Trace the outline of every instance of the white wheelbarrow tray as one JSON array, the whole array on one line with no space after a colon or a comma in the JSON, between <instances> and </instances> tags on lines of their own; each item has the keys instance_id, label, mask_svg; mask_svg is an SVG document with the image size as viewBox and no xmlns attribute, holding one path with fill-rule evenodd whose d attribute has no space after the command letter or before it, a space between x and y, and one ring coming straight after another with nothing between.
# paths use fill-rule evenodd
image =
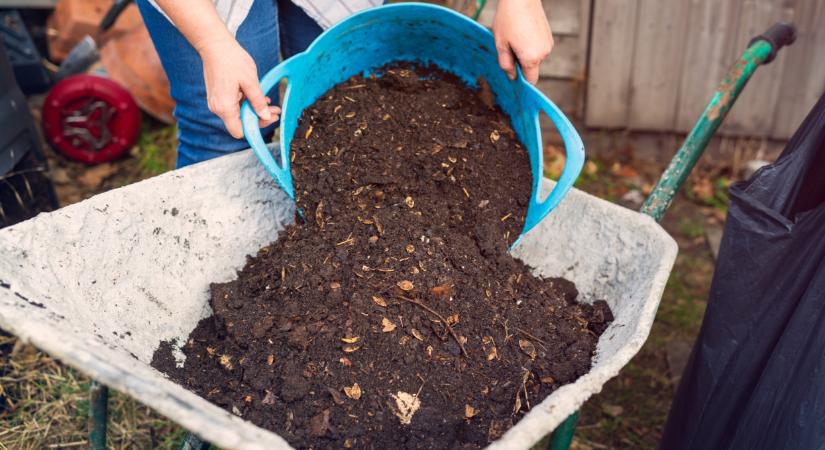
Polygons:
<instances>
[{"instance_id":1,"label":"white wheelbarrow tray","mask_svg":"<svg viewBox=\"0 0 825 450\"><path fill-rule=\"evenodd\" d=\"M160 342L176 338L183 343L198 321L211 314L208 299L209 283L233 280L248 256L275 239L278 231L293 220L293 206L249 150L179 170L95 196L90 199L35 218L0 231L0 327L105 384L135 398L223 449L270 449L291 448L283 438L230 414L174 383L148 364ZM606 299L616 318L600 339L590 372L544 399L490 448L528 448L552 430L593 395L638 352L648 335L678 249L676 243L653 219L573 189L552 214L526 236L513 255L529 264L539 276L563 276L575 282L583 301Z\"/></svg>"}]
</instances>

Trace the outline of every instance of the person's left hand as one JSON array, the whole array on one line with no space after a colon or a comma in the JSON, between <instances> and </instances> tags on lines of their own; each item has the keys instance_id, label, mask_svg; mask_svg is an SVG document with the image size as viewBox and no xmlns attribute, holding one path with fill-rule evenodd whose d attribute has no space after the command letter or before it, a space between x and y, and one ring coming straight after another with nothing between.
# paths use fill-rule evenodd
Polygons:
<instances>
[{"instance_id":1,"label":"person's left hand","mask_svg":"<svg viewBox=\"0 0 825 450\"><path fill-rule=\"evenodd\" d=\"M527 81L534 84L539 80L539 65L551 52L554 44L550 26L542 6L541 0L499 0L492 27L498 55L499 64L511 79L515 79L516 75L515 61L517 60Z\"/></svg>"}]
</instances>

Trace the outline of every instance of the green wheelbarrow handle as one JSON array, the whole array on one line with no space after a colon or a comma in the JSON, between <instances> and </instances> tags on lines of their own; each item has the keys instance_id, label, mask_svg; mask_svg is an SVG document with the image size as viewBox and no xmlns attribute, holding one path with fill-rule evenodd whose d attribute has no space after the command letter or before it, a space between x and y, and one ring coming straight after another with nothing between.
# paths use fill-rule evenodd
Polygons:
<instances>
[{"instance_id":1,"label":"green wheelbarrow handle","mask_svg":"<svg viewBox=\"0 0 825 450\"><path fill-rule=\"evenodd\" d=\"M792 44L796 38L796 31L793 25L781 22L774 25L764 33L752 39L747 49L729 71L714 93L709 103L664 172L640 211L660 221L679 189L685 181L705 149L709 141L724 119L752 75L759 65L771 62L782 47Z\"/></svg>"},{"instance_id":2,"label":"green wheelbarrow handle","mask_svg":"<svg viewBox=\"0 0 825 450\"><path fill-rule=\"evenodd\" d=\"M652 217L658 222L663 218L664 214L707 146L709 141L724 119L752 75L759 66L771 62L781 48L794 42L797 34L793 24L778 22L765 32L753 38L742 55L729 71L714 93L709 103L660 178L657 184L639 211ZM571 444L579 414L577 410L560 424L552 434L548 446L548 450L567 450Z\"/></svg>"}]
</instances>

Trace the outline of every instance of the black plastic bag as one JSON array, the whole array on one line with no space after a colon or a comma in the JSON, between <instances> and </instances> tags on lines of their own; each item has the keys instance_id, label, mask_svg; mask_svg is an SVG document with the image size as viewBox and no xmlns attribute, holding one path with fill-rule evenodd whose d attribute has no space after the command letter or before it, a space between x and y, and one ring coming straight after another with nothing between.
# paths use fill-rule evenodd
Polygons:
<instances>
[{"instance_id":1,"label":"black plastic bag","mask_svg":"<svg viewBox=\"0 0 825 450\"><path fill-rule=\"evenodd\" d=\"M689 449L825 449L825 98L824 94L792 138L776 162L757 171L751 179L734 184L730 190L730 205L703 324L675 397L660 446L662 450Z\"/></svg>"}]
</instances>

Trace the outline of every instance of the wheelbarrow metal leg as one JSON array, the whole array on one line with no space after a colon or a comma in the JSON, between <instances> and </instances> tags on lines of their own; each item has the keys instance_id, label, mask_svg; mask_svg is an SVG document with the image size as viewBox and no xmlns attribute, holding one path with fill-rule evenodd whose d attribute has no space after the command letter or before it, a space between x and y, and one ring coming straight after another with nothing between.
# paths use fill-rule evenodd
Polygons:
<instances>
[{"instance_id":1,"label":"wheelbarrow metal leg","mask_svg":"<svg viewBox=\"0 0 825 450\"><path fill-rule=\"evenodd\" d=\"M180 445L179 450L209 450L211 444L201 439L193 433L189 432L184 439Z\"/></svg>"},{"instance_id":2,"label":"wheelbarrow metal leg","mask_svg":"<svg viewBox=\"0 0 825 450\"><path fill-rule=\"evenodd\" d=\"M752 75L759 66L771 62L782 47L792 44L796 38L796 31L793 25L781 22L774 25L764 33L752 39L747 49L729 71L713 95L708 105L661 177L639 212L654 218L657 222L661 220L676 194L685 181L705 149L709 141L724 119ZM577 411L558 427L553 433L550 444L550 450L567 450L572 440L579 412ZM566 436L566 440L561 439Z\"/></svg>"},{"instance_id":3,"label":"wheelbarrow metal leg","mask_svg":"<svg viewBox=\"0 0 825 450\"><path fill-rule=\"evenodd\" d=\"M106 450L107 446L107 430L108 408L108 387L93 380L90 386L90 447L94 450Z\"/></svg>"},{"instance_id":4,"label":"wheelbarrow metal leg","mask_svg":"<svg viewBox=\"0 0 825 450\"><path fill-rule=\"evenodd\" d=\"M554 430L548 444L548 450L567 450L571 445L575 431L577 421L580 413L577 411L571 415Z\"/></svg>"}]
</instances>

